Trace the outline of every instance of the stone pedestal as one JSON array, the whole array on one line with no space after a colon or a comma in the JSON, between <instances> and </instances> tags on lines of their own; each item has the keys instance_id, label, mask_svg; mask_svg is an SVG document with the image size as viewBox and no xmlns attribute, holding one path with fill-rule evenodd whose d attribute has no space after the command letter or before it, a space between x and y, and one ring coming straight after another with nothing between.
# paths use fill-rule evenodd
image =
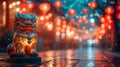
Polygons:
<instances>
[{"instance_id":1,"label":"stone pedestal","mask_svg":"<svg viewBox=\"0 0 120 67\"><path fill-rule=\"evenodd\" d=\"M41 64L41 58L39 57L10 57L7 61L7 62L11 63L15 64L13 63L18 64L16 63L25 64Z\"/></svg>"}]
</instances>

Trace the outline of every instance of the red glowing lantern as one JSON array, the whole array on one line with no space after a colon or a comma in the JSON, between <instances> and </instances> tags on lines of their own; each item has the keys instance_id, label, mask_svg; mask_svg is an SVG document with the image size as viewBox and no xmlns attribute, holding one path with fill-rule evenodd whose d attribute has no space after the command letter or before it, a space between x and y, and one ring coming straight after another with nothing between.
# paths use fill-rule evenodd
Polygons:
<instances>
[{"instance_id":1,"label":"red glowing lantern","mask_svg":"<svg viewBox=\"0 0 120 67\"><path fill-rule=\"evenodd\" d=\"M119 11L120 11L120 5L118 5L117 7L116 5L116 10Z\"/></svg>"},{"instance_id":2,"label":"red glowing lantern","mask_svg":"<svg viewBox=\"0 0 120 67\"><path fill-rule=\"evenodd\" d=\"M27 11L28 5L26 4L21 4L19 8L20 8L20 13L25 14L29 13Z\"/></svg>"},{"instance_id":3,"label":"red glowing lantern","mask_svg":"<svg viewBox=\"0 0 120 67\"><path fill-rule=\"evenodd\" d=\"M92 9L93 9L97 8L98 4L94 1L91 2L87 5Z\"/></svg>"},{"instance_id":4,"label":"red glowing lantern","mask_svg":"<svg viewBox=\"0 0 120 67\"><path fill-rule=\"evenodd\" d=\"M114 9L113 7L109 6L104 9L104 10L106 14L113 14L115 10Z\"/></svg>"},{"instance_id":5,"label":"red glowing lantern","mask_svg":"<svg viewBox=\"0 0 120 67\"><path fill-rule=\"evenodd\" d=\"M85 8L81 11L85 14L89 13L88 12L88 9L86 8Z\"/></svg>"},{"instance_id":6,"label":"red glowing lantern","mask_svg":"<svg viewBox=\"0 0 120 67\"><path fill-rule=\"evenodd\" d=\"M60 1L56 1L55 0L54 5L58 10L62 5L62 2Z\"/></svg>"},{"instance_id":7,"label":"red glowing lantern","mask_svg":"<svg viewBox=\"0 0 120 67\"><path fill-rule=\"evenodd\" d=\"M49 3L41 3L39 6L40 11L42 11L45 15L51 8Z\"/></svg>"},{"instance_id":8,"label":"red glowing lantern","mask_svg":"<svg viewBox=\"0 0 120 67\"><path fill-rule=\"evenodd\" d=\"M116 18L120 20L120 12L116 14Z\"/></svg>"},{"instance_id":9,"label":"red glowing lantern","mask_svg":"<svg viewBox=\"0 0 120 67\"><path fill-rule=\"evenodd\" d=\"M27 10L28 6L27 4L21 4L20 6L20 10L23 10L21 9L26 8Z\"/></svg>"},{"instance_id":10,"label":"red glowing lantern","mask_svg":"<svg viewBox=\"0 0 120 67\"><path fill-rule=\"evenodd\" d=\"M28 5L28 8L32 9L33 7L34 9L35 4L32 2L31 1Z\"/></svg>"},{"instance_id":11,"label":"red glowing lantern","mask_svg":"<svg viewBox=\"0 0 120 67\"><path fill-rule=\"evenodd\" d=\"M26 2L26 0L21 0L24 2Z\"/></svg>"},{"instance_id":12,"label":"red glowing lantern","mask_svg":"<svg viewBox=\"0 0 120 67\"><path fill-rule=\"evenodd\" d=\"M68 9L68 13L70 16L74 16L76 13L76 11L74 9L70 9L69 11Z\"/></svg>"}]
</instances>

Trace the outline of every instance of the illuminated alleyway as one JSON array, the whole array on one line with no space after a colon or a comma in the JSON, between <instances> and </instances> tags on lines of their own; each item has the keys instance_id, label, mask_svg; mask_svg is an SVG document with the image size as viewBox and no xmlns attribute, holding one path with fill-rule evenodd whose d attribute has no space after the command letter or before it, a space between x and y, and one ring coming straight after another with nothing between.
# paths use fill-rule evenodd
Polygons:
<instances>
[{"instance_id":1,"label":"illuminated alleyway","mask_svg":"<svg viewBox=\"0 0 120 67\"><path fill-rule=\"evenodd\" d=\"M120 0L0 0L0 10L1 8L0 15L0 67L31 67L29 66L38 67L120 67ZM41 56L42 62L39 64L35 63L37 64L12 63L8 63L5 61L9 58L8 57L6 50L8 45L13 42L14 37L15 27L17 25L23 28L24 30L24 26L19 25L22 24L25 20L24 24L26 24L26 19L22 17L22 21L17 24L15 24L15 15L16 13L27 14L35 14L37 18L36 23L34 30L35 30L39 40L38 41L37 48L39 56L40 58ZM30 22L35 22L31 20L30 20ZM28 30L26 34L30 32ZM28 36L29 38L29 33Z\"/></svg>"}]
</instances>

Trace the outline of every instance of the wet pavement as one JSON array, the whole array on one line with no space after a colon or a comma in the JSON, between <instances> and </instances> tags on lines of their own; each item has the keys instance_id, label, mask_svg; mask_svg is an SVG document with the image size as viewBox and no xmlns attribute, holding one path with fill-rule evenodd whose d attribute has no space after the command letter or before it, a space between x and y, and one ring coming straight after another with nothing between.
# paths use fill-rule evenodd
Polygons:
<instances>
[{"instance_id":1,"label":"wet pavement","mask_svg":"<svg viewBox=\"0 0 120 67\"><path fill-rule=\"evenodd\" d=\"M78 49L74 49L58 50L51 50L43 51L39 51L39 55L42 59L42 63L40 64L10 64L6 62L5 63L5 59L6 59L9 57L5 54L0 54L0 67L21 67L21 65L26 67L32 67L30 66L37 67L119 67L118 64L119 66L119 62L115 62L114 64L115 58L115 57L111 55L106 54L101 50L97 48L91 47L81 47ZM119 58L116 60L119 61Z\"/></svg>"}]
</instances>

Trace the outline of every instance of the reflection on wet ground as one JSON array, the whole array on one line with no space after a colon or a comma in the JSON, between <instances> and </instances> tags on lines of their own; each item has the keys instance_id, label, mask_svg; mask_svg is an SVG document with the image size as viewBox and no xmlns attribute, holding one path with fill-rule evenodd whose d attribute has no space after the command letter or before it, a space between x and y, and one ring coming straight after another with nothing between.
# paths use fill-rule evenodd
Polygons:
<instances>
[{"instance_id":1,"label":"reflection on wet ground","mask_svg":"<svg viewBox=\"0 0 120 67\"><path fill-rule=\"evenodd\" d=\"M40 64L11 64L1 61L0 62L0 67L7 67L5 66L10 67L22 67L20 66L24 67L23 66L27 67L31 66L38 67L118 67L114 65L114 63L109 62L113 60L114 59L110 59L113 57L106 57L106 53L105 55L100 49L92 47L81 47L78 49L74 49L58 50L51 50L43 51L39 51L39 55L42 59L42 63ZM0 56L1 58L6 58L3 54L3 56L4 57Z\"/></svg>"},{"instance_id":2,"label":"reflection on wet ground","mask_svg":"<svg viewBox=\"0 0 120 67\"><path fill-rule=\"evenodd\" d=\"M64 50L50 51L45 51L44 53L40 52L39 51L39 56L41 56L43 61L44 62L50 60L48 59L52 59L50 62L42 64L40 67L114 67L114 65L110 63L109 62L107 59L106 60L100 50L96 48L88 47L89 48L84 48L74 49Z\"/></svg>"}]
</instances>

